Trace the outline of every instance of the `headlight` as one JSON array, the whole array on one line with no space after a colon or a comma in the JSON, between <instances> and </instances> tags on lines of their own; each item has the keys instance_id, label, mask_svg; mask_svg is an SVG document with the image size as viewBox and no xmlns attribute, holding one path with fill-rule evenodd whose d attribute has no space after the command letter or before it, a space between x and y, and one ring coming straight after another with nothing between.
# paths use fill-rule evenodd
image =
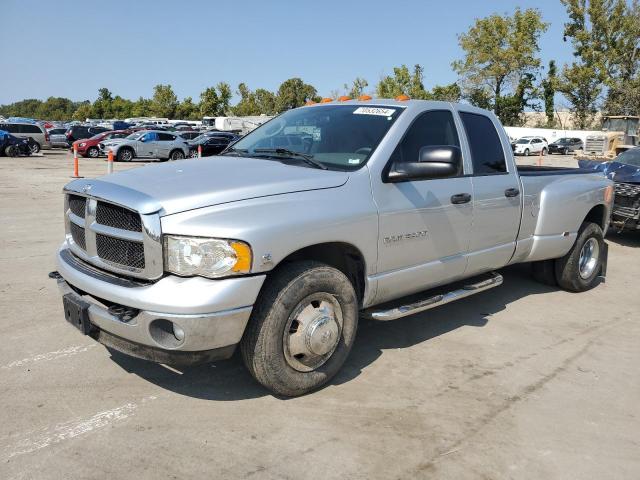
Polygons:
<instances>
[{"instance_id":1,"label":"headlight","mask_svg":"<svg viewBox=\"0 0 640 480\"><path fill-rule=\"evenodd\" d=\"M165 269L171 273L182 276L200 276L212 278L249 273L251 268L252 258L250 245L240 241L195 237L189 237L166 235L164 239L165 255Z\"/></svg>"},{"instance_id":2,"label":"headlight","mask_svg":"<svg viewBox=\"0 0 640 480\"><path fill-rule=\"evenodd\" d=\"M86 144L87 143L83 142L79 144L80 147L84 147Z\"/></svg>"}]
</instances>

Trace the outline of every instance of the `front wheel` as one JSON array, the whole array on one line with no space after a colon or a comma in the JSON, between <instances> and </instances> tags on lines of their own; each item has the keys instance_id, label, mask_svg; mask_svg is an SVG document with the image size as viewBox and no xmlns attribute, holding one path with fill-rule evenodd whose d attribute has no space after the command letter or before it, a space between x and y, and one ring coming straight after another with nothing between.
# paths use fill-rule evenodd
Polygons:
<instances>
[{"instance_id":1,"label":"front wheel","mask_svg":"<svg viewBox=\"0 0 640 480\"><path fill-rule=\"evenodd\" d=\"M341 271L322 263L311 261L303 261L283 265L273 273L255 305L241 344L242 355L246 366L256 380L274 393L285 396L300 396L321 387L337 373L347 358L355 338L358 320L358 302L353 285Z\"/></svg>"},{"instance_id":2,"label":"front wheel","mask_svg":"<svg viewBox=\"0 0 640 480\"><path fill-rule=\"evenodd\" d=\"M119 150L116 157L118 162L119 161L124 162L128 162L132 160L133 158L133 152L129 148L125 148Z\"/></svg>"},{"instance_id":3,"label":"front wheel","mask_svg":"<svg viewBox=\"0 0 640 480\"><path fill-rule=\"evenodd\" d=\"M35 142L30 143L29 145L29 149L31 154L35 154L39 153L41 148L39 143L34 141Z\"/></svg>"},{"instance_id":4,"label":"front wheel","mask_svg":"<svg viewBox=\"0 0 640 480\"><path fill-rule=\"evenodd\" d=\"M90 147L87 152L87 156L90 158L98 158L99 156L99 151L97 147Z\"/></svg>"},{"instance_id":5,"label":"front wheel","mask_svg":"<svg viewBox=\"0 0 640 480\"><path fill-rule=\"evenodd\" d=\"M177 160L184 159L185 157L184 153L180 150L173 150L175 151L171 152L170 157L171 160Z\"/></svg>"},{"instance_id":6,"label":"front wheel","mask_svg":"<svg viewBox=\"0 0 640 480\"><path fill-rule=\"evenodd\" d=\"M542 151L542 156L546 156L548 152L547 149L548 148L543 148Z\"/></svg>"},{"instance_id":7,"label":"front wheel","mask_svg":"<svg viewBox=\"0 0 640 480\"><path fill-rule=\"evenodd\" d=\"M524 156L529 156L529 149L525 149L524 152Z\"/></svg>"},{"instance_id":8,"label":"front wheel","mask_svg":"<svg viewBox=\"0 0 640 480\"><path fill-rule=\"evenodd\" d=\"M570 251L563 257L556 260L555 265L555 272L558 285L565 290L576 292L581 292L593 288L597 283L598 276L602 270L605 248L603 231L599 225L591 222L584 222L580 229L575 243Z\"/></svg>"}]
</instances>

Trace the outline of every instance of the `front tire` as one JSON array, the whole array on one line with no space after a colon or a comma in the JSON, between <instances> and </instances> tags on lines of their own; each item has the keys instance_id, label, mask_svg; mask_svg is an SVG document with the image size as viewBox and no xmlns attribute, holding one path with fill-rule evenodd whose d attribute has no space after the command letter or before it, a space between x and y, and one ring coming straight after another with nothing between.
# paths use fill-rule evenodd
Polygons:
<instances>
[{"instance_id":1,"label":"front tire","mask_svg":"<svg viewBox=\"0 0 640 480\"><path fill-rule=\"evenodd\" d=\"M555 272L558 285L563 289L574 292L581 292L593 288L597 283L601 271L605 248L603 231L599 225L591 222L584 222L580 228L576 241L570 251L563 257L555 260Z\"/></svg>"},{"instance_id":2,"label":"front tire","mask_svg":"<svg viewBox=\"0 0 640 480\"><path fill-rule=\"evenodd\" d=\"M524 156L529 156L529 149L525 149L524 152Z\"/></svg>"},{"instance_id":3,"label":"front tire","mask_svg":"<svg viewBox=\"0 0 640 480\"><path fill-rule=\"evenodd\" d=\"M253 377L266 388L277 394L285 396L299 396L317 389L330 380L339 370L348 356L356 335L358 319L358 301L353 285L342 272L325 264L313 261L303 261L283 265L273 273L255 305L241 344L241 349L244 362Z\"/></svg>"},{"instance_id":4,"label":"front tire","mask_svg":"<svg viewBox=\"0 0 640 480\"><path fill-rule=\"evenodd\" d=\"M543 148L542 151L542 156L546 156L548 152L547 148Z\"/></svg>"},{"instance_id":5,"label":"front tire","mask_svg":"<svg viewBox=\"0 0 640 480\"><path fill-rule=\"evenodd\" d=\"M128 162L132 160L133 158L133 154L132 150L128 148L124 148L119 150L116 157L117 161L124 162Z\"/></svg>"},{"instance_id":6,"label":"front tire","mask_svg":"<svg viewBox=\"0 0 640 480\"><path fill-rule=\"evenodd\" d=\"M39 143L34 141L35 142L30 143L29 148L31 154L36 154L40 152L41 148L40 144Z\"/></svg>"},{"instance_id":7,"label":"front tire","mask_svg":"<svg viewBox=\"0 0 640 480\"><path fill-rule=\"evenodd\" d=\"M185 158L184 153L180 150L175 150L171 152L170 157L169 155L170 160L180 160Z\"/></svg>"},{"instance_id":8,"label":"front tire","mask_svg":"<svg viewBox=\"0 0 640 480\"><path fill-rule=\"evenodd\" d=\"M99 156L99 151L97 147L90 147L87 151L87 156L90 158L98 158Z\"/></svg>"}]
</instances>

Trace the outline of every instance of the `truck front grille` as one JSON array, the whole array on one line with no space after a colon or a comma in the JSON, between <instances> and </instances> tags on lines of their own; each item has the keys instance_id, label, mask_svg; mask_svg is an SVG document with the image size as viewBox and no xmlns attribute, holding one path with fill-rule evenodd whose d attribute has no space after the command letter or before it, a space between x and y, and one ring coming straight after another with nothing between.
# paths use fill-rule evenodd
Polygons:
<instances>
[{"instance_id":1,"label":"truck front grille","mask_svg":"<svg viewBox=\"0 0 640 480\"><path fill-rule=\"evenodd\" d=\"M68 192L66 200L67 209L65 217L70 248L75 255L99 268L114 272L151 280L160 277L163 272L162 251L159 216L155 215L141 215L137 212L105 201Z\"/></svg>"},{"instance_id":2,"label":"truck front grille","mask_svg":"<svg viewBox=\"0 0 640 480\"><path fill-rule=\"evenodd\" d=\"M640 207L640 185L624 183L616 183L615 186L614 206L636 208Z\"/></svg>"},{"instance_id":3,"label":"truck front grille","mask_svg":"<svg viewBox=\"0 0 640 480\"><path fill-rule=\"evenodd\" d=\"M96 214L96 219L97 223L115 228L131 231L142 232L142 226L140 217L137 213L119 206L99 201L97 205Z\"/></svg>"},{"instance_id":4,"label":"truck front grille","mask_svg":"<svg viewBox=\"0 0 640 480\"><path fill-rule=\"evenodd\" d=\"M144 248L142 242L137 242L120 239L100 234L96 234L96 244L98 255L103 260L141 270L145 268Z\"/></svg>"},{"instance_id":5,"label":"truck front grille","mask_svg":"<svg viewBox=\"0 0 640 480\"><path fill-rule=\"evenodd\" d=\"M86 202L86 198L76 195L69 195L68 201L69 203L69 208L71 212L81 218L85 217Z\"/></svg>"},{"instance_id":6,"label":"truck front grille","mask_svg":"<svg viewBox=\"0 0 640 480\"><path fill-rule=\"evenodd\" d=\"M81 249L86 250L85 230L83 227L79 226L72 222L70 224L70 230L73 240Z\"/></svg>"}]
</instances>

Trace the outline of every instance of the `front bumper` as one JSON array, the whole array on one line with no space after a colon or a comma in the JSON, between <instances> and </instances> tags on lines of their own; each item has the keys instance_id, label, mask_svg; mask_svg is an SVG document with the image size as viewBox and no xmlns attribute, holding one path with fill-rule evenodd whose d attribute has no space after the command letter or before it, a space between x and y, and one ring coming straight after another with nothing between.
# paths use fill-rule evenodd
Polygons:
<instances>
[{"instance_id":1,"label":"front bumper","mask_svg":"<svg viewBox=\"0 0 640 480\"><path fill-rule=\"evenodd\" d=\"M153 283L145 283L114 276L94 268L78 259L65 248L61 248L57 254L58 286L61 294L79 297L89 304L88 316L93 328L91 335L103 344L127 354L165 363L183 364L230 356L242 336L260 289L265 279L264 275L217 280L211 280L198 277L184 278L168 275ZM180 341L157 326L168 322L177 326L185 333ZM131 313L130 318L117 314L124 309Z\"/></svg>"}]
</instances>

